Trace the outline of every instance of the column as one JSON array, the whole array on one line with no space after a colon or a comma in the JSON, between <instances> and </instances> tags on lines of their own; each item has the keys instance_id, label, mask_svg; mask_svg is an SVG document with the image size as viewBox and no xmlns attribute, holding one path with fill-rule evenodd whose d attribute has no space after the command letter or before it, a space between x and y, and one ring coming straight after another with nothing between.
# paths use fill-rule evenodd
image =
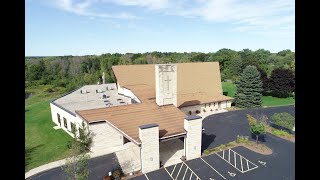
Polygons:
<instances>
[{"instance_id":1,"label":"column","mask_svg":"<svg viewBox=\"0 0 320 180\"><path fill-rule=\"evenodd\" d=\"M202 134L202 117L197 115L191 115L184 119L184 129L186 130L187 134L185 138L185 144L184 142L185 148L185 152L186 160L189 160L201 157Z\"/></svg>"},{"instance_id":2,"label":"column","mask_svg":"<svg viewBox=\"0 0 320 180\"><path fill-rule=\"evenodd\" d=\"M139 126L139 137L141 141L141 150L140 148L141 154L141 169L142 173L145 173L156 170L160 168L159 141L159 128L158 124L147 124L145 125Z\"/></svg>"}]
</instances>

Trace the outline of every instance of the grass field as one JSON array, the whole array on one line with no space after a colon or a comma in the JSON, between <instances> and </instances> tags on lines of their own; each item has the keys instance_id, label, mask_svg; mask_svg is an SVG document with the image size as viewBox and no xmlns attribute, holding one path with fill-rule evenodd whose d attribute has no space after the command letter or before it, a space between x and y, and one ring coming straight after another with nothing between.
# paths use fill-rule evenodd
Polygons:
<instances>
[{"instance_id":1,"label":"grass field","mask_svg":"<svg viewBox=\"0 0 320 180\"><path fill-rule=\"evenodd\" d=\"M47 163L67 157L68 150L67 146L67 142L72 139L69 135L62 130L61 129L57 130L53 129L54 124L51 119L50 105L49 104L51 98L59 96L63 91L63 89L55 88L54 91L50 93L45 91L49 88L52 88L52 86L39 86L34 89L27 89L25 90L33 92L33 96L25 100L26 105L25 106L25 170L26 172L31 169Z\"/></svg>"},{"instance_id":2,"label":"grass field","mask_svg":"<svg viewBox=\"0 0 320 180\"><path fill-rule=\"evenodd\" d=\"M285 98L280 98L269 96L263 96L262 99L262 106L278 106L287 105L291 105L295 103L295 99L294 101L293 97ZM234 96L236 92L236 85L231 82L222 82L223 90L224 92L228 92L228 95L226 96L234 97Z\"/></svg>"}]
</instances>

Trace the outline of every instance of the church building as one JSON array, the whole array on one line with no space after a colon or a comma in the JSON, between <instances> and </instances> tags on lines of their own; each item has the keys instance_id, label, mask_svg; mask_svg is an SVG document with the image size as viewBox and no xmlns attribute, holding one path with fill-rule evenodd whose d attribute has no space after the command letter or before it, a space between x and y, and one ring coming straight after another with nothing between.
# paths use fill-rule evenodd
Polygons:
<instances>
[{"instance_id":1,"label":"church building","mask_svg":"<svg viewBox=\"0 0 320 180\"><path fill-rule=\"evenodd\" d=\"M131 163L135 171L140 170L144 173L156 170L163 165L168 166L179 162L183 158L190 160L201 156L202 133L205 127L202 127L202 121L206 116L227 111L225 108L231 107L232 98L223 95L219 64L218 62L200 62L196 63L159 64L137 65L121 65L111 67L117 83L105 83L104 75L102 83L84 86L50 102L53 123L73 136L71 130L74 126L78 135L84 121L86 127L94 134L91 152L104 154L109 153L116 153L121 166L123 166L121 152L131 153L135 158Z\"/></svg>"}]
</instances>

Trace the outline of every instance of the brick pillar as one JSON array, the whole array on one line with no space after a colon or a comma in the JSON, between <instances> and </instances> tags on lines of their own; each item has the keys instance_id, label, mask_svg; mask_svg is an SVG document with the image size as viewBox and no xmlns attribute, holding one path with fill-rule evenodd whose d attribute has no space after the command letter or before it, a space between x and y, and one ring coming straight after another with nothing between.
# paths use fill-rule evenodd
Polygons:
<instances>
[{"instance_id":1,"label":"brick pillar","mask_svg":"<svg viewBox=\"0 0 320 180\"><path fill-rule=\"evenodd\" d=\"M139 126L139 137L141 141L141 150L140 148L141 154L141 169L142 173L145 173L156 170L160 168L159 147L159 126L156 124L147 124L145 125Z\"/></svg>"},{"instance_id":2,"label":"brick pillar","mask_svg":"<svg viewBox=\"0 0 320 180\"><path fill-rule=\"evenodd\" d=\"M184 144L186 160L190 160L192 159L201 157L201 153L202 135L202 117L197 115L191 115L184 119L184 129L185 129L187 133Z\"/></svg>"}]
</instances>

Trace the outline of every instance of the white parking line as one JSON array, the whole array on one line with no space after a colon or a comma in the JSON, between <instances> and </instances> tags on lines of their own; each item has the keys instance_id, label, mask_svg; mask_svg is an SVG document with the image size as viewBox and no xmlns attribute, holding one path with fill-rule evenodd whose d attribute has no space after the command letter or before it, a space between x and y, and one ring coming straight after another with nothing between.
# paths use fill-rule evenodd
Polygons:
<instances>
[{"instance_id":1,"label":"white parking line","mask_svg":"<svg viewBox=\"0 0 320 180\"><path fill-rule=\"evenodd\" d=\"M188 169L188 166L186 169L183 177L182 180L184 180L186 173Z\"/></svg>"},{"instance_id":2,"label":"white parking line","mask_svg":"<svg viewBox=\"0 0 320 180\"><path fill-rule=\"evenodd\" d=\"M175 179L177 179L177 177L178 177L183 165L182 163L181 166Z\"/></svg>"},{"instance_id":3,"label":"white parking line","mask_svg":"<svg viewBox=\"0 0 320 180\"><path fill-rule=\"evenodd\" d=\"M243 171L243 170L242 157L241 159L240 157L241 167L242 168L241 171Z\"/></svg>"},{"instance_id":4,"label":"white parking line","mask_svg":"<svg viewBox=\"0 0 320 180\"><path fill-rule=\"evenodd\" d=\"M247 172L256 168L258 168L258 166L250 161L250 160L247 159L233 150L232 149L228 149L228 159L227 161L224 157L224 153L225 149L223 152L223 156L219 155L221 154L216 153L217 155L231 165L235 168L242 173L243 173ZM241 166L241 170L237 167L236 160L236 158L237 154L240 158ZM243 171L243 166L242 159L246 160L247 164L247 170ZM232 164L230 160L231 153L233 153L234 157L234 163L236 164ZM253 165L255 167L251 168L250 168L249 163Z\"/></svg>"},{"instance_id":5,"label":"white parking line","mask_svg":"<svg viewBox=\"0 0 320 180\"><path fill-rule=\"evenodd\" d=\"M171 178L174 180L174 178L172 176L165 167L164 168Z\"/></svg>"},{"instance_id":6,"label":"white parking line","mask_svg":"<svg viewBox=\"0 0 320 180\"><path fill-rule=\"evenodd\" d=\"M193 173L191 173L189 180L191 180Z\"/></svg>"},{"instance_id":7,"label":"white parking line","mask_svg":"<svg viewBox=\"0 0 320 180\"><path fill-rule=\"evenodd\" d=\"M175 169L177 164L175 164L174 168L170 175L172 175Z\"/></svg>"},{"instance_id":8,"label":"white parking line","mask_svg":"<svg viewBox=\"0 0 320 180\"><path fill-rule=\"evenodd\" d=\"M191 173L192 171L191 176L192 176L193 173L197 178L196 180L199 180L197 179L201 180L201 178L199 178L199 176L188 166L185 162L181 162L185 165L186 165L187 169L190 169ZM189 178L191 179L191 177Z\"/></svg>"},{"instance_id":9,"label":"white parking line","mask_svg":"<svg viewBox=\"0 0 320 180\"><path fill-rule=\"evenodd\" d=\"M201 157L199 158L203 161L211 168L217 173L224 179L227 179L215 169L207 162L202 158Z\"/></svg>"},{"instance_id":10,"label":"white parking line","mask_svg":"<svg viewBox=\"0 0 320 180\"><path fill-rule=\"evenodd\" d=\"M147 179L149 180L148 176L145 174L144 174Z\"/></svg>"}]
</instances>

